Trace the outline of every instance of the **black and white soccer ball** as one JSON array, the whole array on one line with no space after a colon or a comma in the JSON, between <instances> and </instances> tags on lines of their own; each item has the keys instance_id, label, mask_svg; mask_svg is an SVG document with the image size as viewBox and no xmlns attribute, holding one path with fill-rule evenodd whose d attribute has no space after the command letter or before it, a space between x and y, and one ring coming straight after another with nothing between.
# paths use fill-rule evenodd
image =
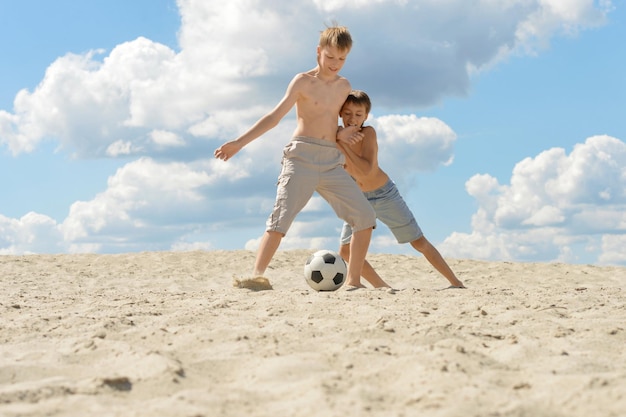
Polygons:
<instances>
[{"instance_id":1,"label":"black and white soccer ball","mask_svg":"<svg viewBox=\"0 0 626 417\"><path fill-rule=\"evenodd\" d=\"M328 250L319 250L310 256L307 260L304 266L304 274L305 280L310 287L317 291L334 291L340 288L346 280L347 267L345 262L338 253Z\"/></svg>"}]
</instances>

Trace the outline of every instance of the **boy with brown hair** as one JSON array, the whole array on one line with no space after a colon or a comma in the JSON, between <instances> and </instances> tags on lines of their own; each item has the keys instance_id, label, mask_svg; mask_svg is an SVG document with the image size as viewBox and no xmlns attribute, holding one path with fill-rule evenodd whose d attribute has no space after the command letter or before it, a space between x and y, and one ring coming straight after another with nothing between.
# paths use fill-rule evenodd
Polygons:
<instances>
[{"instance_id":1,"label":"boy with brown hair","mask_svg":"<svg viewBox=\"0 0 626 417\"><path fill-rule=\"evenodd\" d=\"M412 213L401 196L395 184L385 172L378 166L378 143L375 129L370 126L363 127L371 109L371 100L365 92L355 89L349 95L341 109L340 114L344 127L338 130L338 145L346 157L346 168L375 210L377 218L389 227L399 243L410 243L412 247L424 255L431 265L449 281L451 288L465 288L463 283L459 280L438 251L424 236ZM385 287L389 286L378 274L366 259L362 269L362 276L375 287ZM346 261L350 261L351 251L348 243L352 234L352 226L344 223L341 238L340 254ZM352 131L355 127L360 128L359 132ZM346 137L352 138L350 142L346 142Z\"/></svg>"},{"instance_id":2,"label":"boy with brown hair","mask_svg":"<svg viewBox=\"0 0 626 417\"><path fill-rule=\"evenodd\" d=\"M349 244L352 259L348 265L346 287L363 287L360 282L361 270L368 249L372 231L376 223L374 210L349 175L343 168L345 158L336 145L338 116L342 106L351 89L350 82L339 74L352 47L352 38L346 27L334 26L325 29L321 34L317 48L317 66L309 71L296 74L289 84L285 94L275 108L261 118L247 131L235 140L225 143L213 152L216 158L227 161L245 146L274 127L296 105L297 125L291 141L284 147L281 172L278 178L277 193L274 209L266 223L266 229L257 252L252 279L235 280L235 285L242 288L258 289L272 289L269 281L264 274L281 241L295 218L316 191L329 203L339 217L349 224L354 231ZM356 142L360 138L348 136L344 140L347 144ZM356 133L358 128L349 128Z\"/></svg>"}]
</instances>

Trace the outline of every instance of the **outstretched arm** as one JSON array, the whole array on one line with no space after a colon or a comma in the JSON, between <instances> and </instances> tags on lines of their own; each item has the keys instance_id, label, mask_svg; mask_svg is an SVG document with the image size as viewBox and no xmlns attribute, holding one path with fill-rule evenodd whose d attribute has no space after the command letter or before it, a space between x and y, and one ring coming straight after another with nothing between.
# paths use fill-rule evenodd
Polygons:
<instances>
[{"instance_id":1,"label":"outstretched arm","mask_svg":"<svg viewBox=\"0 0 626 417\"><path fill-rule=\"evenodd\" d=\"M295 105L298 95L298 90L297 86L301 76L300 74L293 78L288 87L284 96L278 104L268 113L262 117L247 131L236 139L225 143L214 151L214 156L219 159L226 161L232 157L245 146L276 126L280 121L291 109Z\"/></svg>"}]
</instances>

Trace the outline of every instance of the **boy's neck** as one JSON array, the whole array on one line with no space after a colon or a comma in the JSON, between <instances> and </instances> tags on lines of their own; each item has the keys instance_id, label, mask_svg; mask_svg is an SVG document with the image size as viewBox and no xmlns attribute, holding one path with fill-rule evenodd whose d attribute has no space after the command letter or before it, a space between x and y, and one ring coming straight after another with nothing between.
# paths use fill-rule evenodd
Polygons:
<instances>
[{"instance_id":1,"label":"boy's neck","mask_svg":"<svg viewBox=\"0 0 626 417\"><path fill-rule=\"evenodd\" d=\"M338 74L328 73L324 73L320 67L319 65L313 70L312 71L312 75L318 78L323 81L331 81L335 80L338 76Z\"/></svg>"}]
</instances>

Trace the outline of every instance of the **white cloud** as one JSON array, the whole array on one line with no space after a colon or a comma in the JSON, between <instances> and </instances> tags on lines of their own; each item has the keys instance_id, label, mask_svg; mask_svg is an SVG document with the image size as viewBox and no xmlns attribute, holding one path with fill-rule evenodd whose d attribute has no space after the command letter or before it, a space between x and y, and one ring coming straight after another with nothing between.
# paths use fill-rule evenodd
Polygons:
<instances>
[{"instance_id":1,"label":"white cloud","mask_svg":"<svg viewBox=\"0 0 626 417\"><path fill-rule=\"evenodd\" d=\"M114 245L119 243L121 247L142 244L160 234L168 234L167 229L171 228L175 234L183 234L185 223L193 223L204 217L201 211L206 210L207 216L217 210L210 207L203 189L209 186L219 178L219 174L208 174L203 166L194 167L181 163L159 163L147 158L142 158L119 169L116 174L109 179L107 190L99 194L92 201L80 201L73 204L70 209L70 213L61 226L66 242L77 243L97 243L105 245ZM177 221L181 223L178 227L173 223Z\"/></svg>"},{"instance_id":2,"label":"white cloud","mask_svg":"<svg viewBox=\"0 0 626 417\"><path fill-rule=\"evenodd\" d=\"M114 158L120 156L129 155L133 153L137 153L139 150L135 148L132 142L128 141L124 141L118 140L107 147L106 151L106 155Z\"/></svg>"},{"instance_id":3,"label":"white cloud","mask_svg":"<svg viewBox=\"0 0 626 417\"><path fill-rule=\"evenodd\" d=\"M594 252L598 262L624 262L616 245L622 241L626 228L626 143L610 136L595 136L587 139L585 143L576 145L568 156L563 149L556 148L545 151L533 158L528 158L515 165L509 185L500 185L495 178L485 174L472 177L466 184L466 189L477 201L479 207L472 220L472 232L468 234L456 233L448 237L440 247L450 256L490 259L538 259L548 261L578 261L582 254L573 248L583 247Z\"/></svg>"},{"instance_id":4,"label":"white cloud","mask_svg":"<svg viewBox=\"0 0 626 417\"><path fill-rule=\"evenodd\" d=\"M626 249L626 233L621 235L604 235L602 238L602 245L601 254L598 260L600 262L598 263L620 265L626 265Z\"/></svg>"},{"instance_id":5,"label":"white cloud","mask_svg":"<svg viewBox=\"0 0 626 417\"><path fill-rule=\"evenodd\" d=\"M453 146L456 140L456 133L440 119L420 117L412 115L389 115L371 119L371 124L376 128L380 151L379 156L380 164L396 182L401 182L417 172L423 172L432 171L441 166L449 165L453 159Z\"/></svg>"},{"instance_id":6,"label":"white cloud","mask_svg":"<svg viewBox=\"0 0 626 417\"><path fill-rule=\"evenodd\" d=\"M4 216L0 215L0 255L16 255L38 253L57 253L65 251L61 234L58 226L54 220L44 215L32 212L30 212L19 219L11 219Z\"/></svg>"},{"instance_id":7,"label":"white cloud","mask_svg":"<svg viewBox=\"0 0 626 417\"><path fill-rule=\"evenodd\" d=\"M523 47L528 48L537 44L544 45L553 33L560 32L570 35L575 35L582 28L596 27L605 23L607 13L611 11L613 7L610 1L578 0L541 0L537 2L539 6L528 15L527 19L519 25L516 35Z\"/></svg>"},{"instance_id":8,"label":"white cloud","mask_svg":"<svg viewBox=\"0 0 626 417\"><path fill-rule=\"evenodd\" d=\"M185 144L181 137L175 133L163 130L153 130L149 135L153 141L157 146L166 147L179 147Z\"/></svg>"}]
</instances>

